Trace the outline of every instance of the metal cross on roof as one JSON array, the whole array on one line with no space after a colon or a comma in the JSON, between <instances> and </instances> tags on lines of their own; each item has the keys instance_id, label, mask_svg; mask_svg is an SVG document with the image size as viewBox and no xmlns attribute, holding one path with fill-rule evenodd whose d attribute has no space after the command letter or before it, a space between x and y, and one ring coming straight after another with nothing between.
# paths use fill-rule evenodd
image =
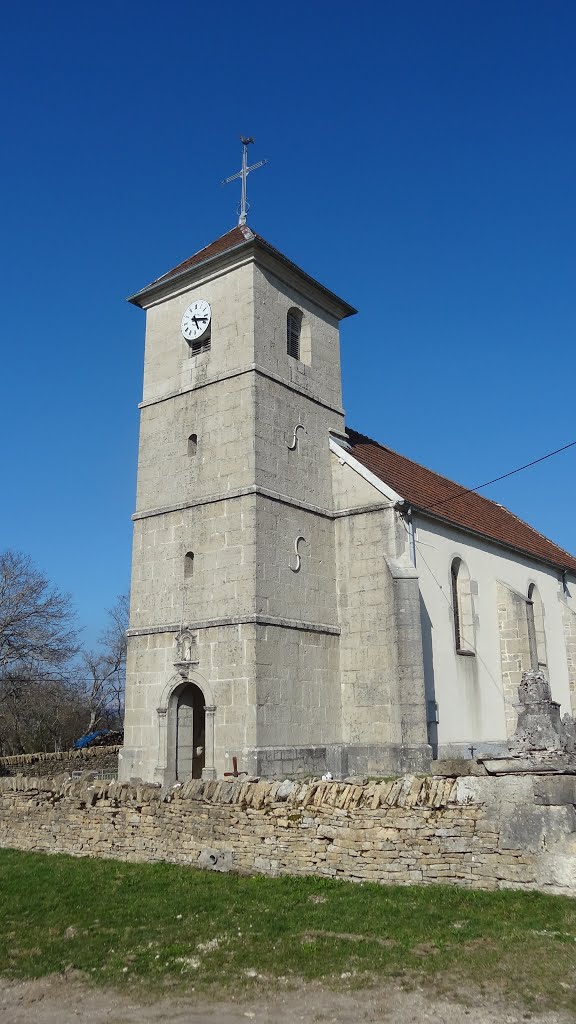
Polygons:
<instances>
[{"instance_id":1,"label":"metal cross on roof","mask_svg":"<svg viewBox=\"0 0 576 1024\"><path fill-rule=\"evenodd\" d=\"M244 137L240 136L243 148L242 163L242 167L240 171L223 180L222 184L228 183L240 177L242 182L241 195L241 200L238 225L246 225L247 213L249 206L247 202L246 189L247 176L252 171L259 168L267 163L267 159L261 160L248 167L248 159L247 157L248 145L254 143L253 137Z\"/></svg>"}]
</instances>

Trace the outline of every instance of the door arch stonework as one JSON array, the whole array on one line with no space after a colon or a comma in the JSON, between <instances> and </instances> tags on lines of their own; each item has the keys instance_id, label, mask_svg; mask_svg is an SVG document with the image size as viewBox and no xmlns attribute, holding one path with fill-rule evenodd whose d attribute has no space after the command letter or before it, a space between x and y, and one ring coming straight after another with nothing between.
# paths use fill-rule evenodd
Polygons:
<instances>
[{"instance_id":1,"label":"door arch stonework","mask_svg":"<svg viewBox=\"0 0 576 1024\"><path fill-rule=\"evenodd\" d=\"M190 672L190 677L183 681L180 675L173 675L164 688L162 696L162 703L157 709L159 734L158 751L158 761L155 773L156 780L165 785L173 785L177 782L185 782L192 778L215 778L214 757L214 732L215 706L211 703L212 687L199 673Z\"/></svg>"}]
</instances>

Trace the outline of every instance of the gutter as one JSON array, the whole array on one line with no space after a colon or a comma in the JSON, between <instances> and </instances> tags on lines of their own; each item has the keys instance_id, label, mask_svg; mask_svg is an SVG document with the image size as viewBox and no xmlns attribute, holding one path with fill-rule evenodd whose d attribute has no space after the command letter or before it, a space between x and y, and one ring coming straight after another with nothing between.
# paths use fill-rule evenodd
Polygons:
<instances>
[{"instance_id":1,"label":"gutter","mask_svg":"<svg viewBox=\"0 0 576 1024\"><path fill-rule=\"evenodd\" d=\"M464 526L440 515L416 506L412 506L411 511L425 518L442 523L457 531L481 538L504 550L515 552L536 563L545 565L552 568L564 578L569 574L576 576L576 571L560 563L552 561L546 558L527 551L510 543L498 540L490 535L470 527Z\"/></svg>"}]
</instances>

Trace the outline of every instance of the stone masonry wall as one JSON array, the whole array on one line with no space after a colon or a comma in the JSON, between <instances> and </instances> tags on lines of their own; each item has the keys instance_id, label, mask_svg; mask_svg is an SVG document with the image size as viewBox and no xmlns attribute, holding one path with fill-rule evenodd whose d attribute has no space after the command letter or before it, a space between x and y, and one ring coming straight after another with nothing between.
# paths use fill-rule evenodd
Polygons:
<instances>
[{"instance_id":1,"label":"stone masonry wall","mask_svg":"<svg viewBox=\"0 0 576 1024\"><path fill-rule=\"evenodd\" d=\"M65 773L92 771L117 772L120 746L102 746L84 749L56 752L43 752L28 754L13 755L0 758L0 776L13 776L34 772L35 776L43 778L51 778L56 774Z\"/></svg>"},{"instance_id":2,"label":"stone masonry wall","mask_svg":"<svg viewBox=\"0 0 576 1024\"><path fill-rule=\"evenodd\" d=\"M563 625L566 644L566 650L568 666L571 708L571 712L572 716L576 716L576 612L571 609L566 603L563 607Z\"/></svg>"},{"instance_id":3,"label":"stone masonry wall","mask_svg":"<svg viewBox=\"0 0 576 1024\"><path fill-rule=\"evenodd\" d=\"M497 585L498 615L500 638L502 680L505 702L506 733L508 737L512 735L516 727L517 716L515 706L517 698L517 690L520 683L523 671L528 671L531 667L526 600L523 596L498 581Z\"/></svg>"},{"instance_id":4,"label":"stone masonry wall","mask_svg":"<svg viewBox=\"0 0 576 1024\"><path fill-rule=\"evenodd\" d=\"M419 589L417 575L412 567L399 568L392 559L385 559L382 553L395 548L397 521L393 509L380 510L340 518L336 521L337 575L339 614L341 624L340 655L344 741L350 745L347 771L375 774L391 774L399 770L425 771L431 763L427 737Z\"/></svg>"},{"instance_id":5,"label":"stone masonry wall","mask_svg":"<svg viewBox=\"0 0 576 1024\"><path fill-rule=\"evenodd\" d=\"M22 776L0 779L0 846L25 850L105 857L128 861L164 861L218 870L270 874L309 874L383 883L451 883L473 888L524 888L576 895L575 821L576 779L570 776L529 776L445 778L405 776L397 780L360 785L336 782L193 781L164 795L158 786L86 781L60 783Z\"/></svg>"}]
</instances>

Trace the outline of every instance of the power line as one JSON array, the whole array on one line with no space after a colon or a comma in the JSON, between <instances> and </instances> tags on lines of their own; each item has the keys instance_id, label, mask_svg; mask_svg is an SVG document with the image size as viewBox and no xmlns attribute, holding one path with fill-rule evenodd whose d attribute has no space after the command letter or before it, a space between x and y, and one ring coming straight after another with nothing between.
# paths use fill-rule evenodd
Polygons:
<instances>
[{"instance_id":1,"label":"power line","mask_svg":"<svg viewBox=\"0 0 576 1024\"><path fill-rule=\"evenodd\" d=\"M516 474L541 462L576 445L576 440L545 455L504 474L501 475L473 488L463 489L448 497L425 506L420 506L423 510L427 510L448 504L456 499L469 494L474 493L494 483L502 480Z\"/></svg>"}]
</instances>

